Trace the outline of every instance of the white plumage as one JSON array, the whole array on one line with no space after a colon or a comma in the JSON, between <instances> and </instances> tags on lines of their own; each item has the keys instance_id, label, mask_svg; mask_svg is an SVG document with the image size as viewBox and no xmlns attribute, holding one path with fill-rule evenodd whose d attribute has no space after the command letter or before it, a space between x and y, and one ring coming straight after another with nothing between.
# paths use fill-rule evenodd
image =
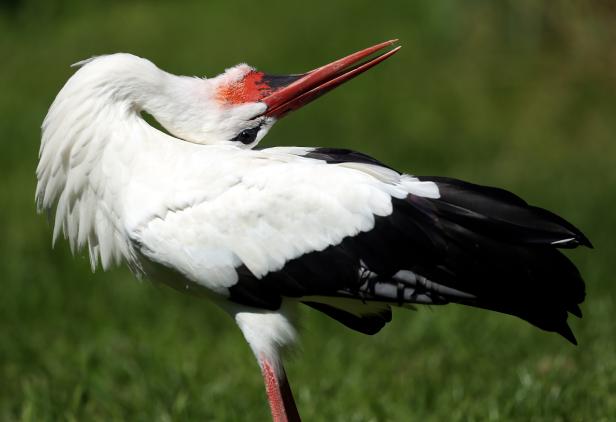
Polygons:
<instances>
[{"instance_id":1,"label":"white plumage","mask_svg":"<svg viewBox=\"0 0 616 422\"><path fill-rule=\"evenodd\" d=\"M436 186L373 164L353 163L329 165L322 161L303 157L312 148L289 148L253 149L276 120L266 116L258 137L248 146L228 141L239 131L254 125L253 119L266 111L263 103L228 105L215 101L217 86L238 79L254 69L241 64L212 79L180 77L166 73L145 59L126 54L114 54L84 61L55 99L43 124L39 166L37 170L37 203L40 210L55 211L54 241L62 231L75 253L87 245L93 270L100 261L103 270L125 261L136 273L176 286L210 292L215 295L228 296L228 288L238 281L236 268L244 264L257 278L278 270L290 259L337 244L344 238L374 228L374 216L386 216L392 212L391 197L402 198L411 192L431 197L439 196ZM140 115L145 111L151 114L177 138L153 128ZM180 274L183 280L168 280L167 271L160 277L161 266Z\"/></svg>"},{"instance_id":2,"label":"white plumage","mask_svg":"<svg viewBox=\"0 0 616 422\"><path fill-rule=\"evenodd\" d=\"M234 317L264 370L269 396L268 368L274 368L276 386L286 383L278 349L294 341L293 306L302 300L355 328L358 322L352 318L369 318L360 331L377 332L390 316L389 303L444 303L449 299L473 305L478 296L431 282L408 271L397 277L390 271L388 284L377 286L381 281L359 254L350 261L353 283L326 290L317 279L298 282L289 276L276 288L270 279L278 272L291 271L290 264L342 244L345 240L375 230L376 220L392 217L395 201L403 202L409 197L434 201L442 197L438 184L396 172L363 155L337 161L320 158L321 149L293 147L254 149L277 119L390 56L396 49L356 67L356 62L393 42L386 42L302 75L271 77L241 64L212 79L179 76L164 72L145 59L126 54L103 56L77 63L80 67L58 94L43 122L36 199L39 210L54 214L54 242L62 232L75 253L87 247L93 270L100 264L103 269L124 262L136 273L183 291L210 298ZM171 135L150 126L141 116L142 111L151 114ZM557 243L581 240L580 233L572 232ZM341 249L342 258L356 252L347 245ZM276 398L270 396L272 411L276 420ZM307 291L305 296L284 292Z\"/></svg>"}]
</instances>

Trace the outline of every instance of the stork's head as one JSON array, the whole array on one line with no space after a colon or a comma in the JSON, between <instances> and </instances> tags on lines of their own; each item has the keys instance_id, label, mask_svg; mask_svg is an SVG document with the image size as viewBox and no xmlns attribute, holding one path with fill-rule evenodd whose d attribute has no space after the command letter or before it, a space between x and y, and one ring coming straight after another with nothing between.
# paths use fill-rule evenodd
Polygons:
<instances>
[{"instance_id":1,"label":"stork's head","mask_svg":"<svg viewBox=\"0 0 616 422\"><path fill-rule=\"evenodd\" d=\"M148 111L171 133L178 137L195 143L210 144L230 143L237 146L251 148L261 140L276 121L290 112L307 104L327 92L367 70L394 54L400 47L395 48L370 59L376 52L392 45L397 40L391 40L368 48L306 73L282 76L270 75L243 64L230 68L217 77L206 79L182 78L166 86L171 98L177 99L181 110L166 103L144 108Z\"/></svg>"}]
</instances>

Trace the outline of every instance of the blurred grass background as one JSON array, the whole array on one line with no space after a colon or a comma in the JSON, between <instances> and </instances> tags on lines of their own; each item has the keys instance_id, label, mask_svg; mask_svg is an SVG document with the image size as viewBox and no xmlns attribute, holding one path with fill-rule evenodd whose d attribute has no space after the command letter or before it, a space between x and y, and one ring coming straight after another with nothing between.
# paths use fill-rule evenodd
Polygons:
<instances>
[{"instance_id":1,"label":"blurred grass background","mask_svg":"<svg viewBox=\"0 0 616 422\"><path fill-rule=\"evenodd\" d=\"M410 173L446 175L510 189L535 204L558 212L585 231L597 248L569 253L585 275L588 293L583 320L571 320L580 344L577 348L514 318L461 307L423 308L417 312L397 311L393 322L374 338L357 334L312 311L303 311L303 335L298 355L286 364L305 421L468 420L606 421L616 419L616 367L615 296L613 284L616 185L616 6L612 0L494 1L316 1L307 3L236 1L71 1L15 0L0 2L0 222L0 420L65 421L267 420L269 416L258 368L232 320L208 303L133 279L125 268L92 275L86 257L72 258L64 241L51 250L51 230L44 217L35 215L33 199L40 124L55 95L73 71L68 65L93 55L124 51L147 57L171 73L211 76L242 60L272 73L301 72L382 40L399 37L404 48L393 59L278 124L261 145L317 145L356 148Z\"/></svg>"}]
</instances>

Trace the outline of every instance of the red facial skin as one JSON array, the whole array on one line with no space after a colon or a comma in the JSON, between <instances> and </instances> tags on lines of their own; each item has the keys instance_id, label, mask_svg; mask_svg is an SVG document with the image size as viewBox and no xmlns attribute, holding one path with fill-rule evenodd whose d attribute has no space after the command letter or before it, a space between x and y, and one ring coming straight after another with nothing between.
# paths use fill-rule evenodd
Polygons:
<instances>
[{"instance_id":1,"label":"red facial skin","mask_svg":"<svg viewBox=\"0 0 616 422\"><path fill-rule=\"evenodd\" d=\"M264 73L257 71L250 71L242 79L223 86L219 87L217 91L217 98L220 102L233 105L251 102L256 102L266 97L272 93L272 88L263 81Z\"/></svg>"}]
</instances>

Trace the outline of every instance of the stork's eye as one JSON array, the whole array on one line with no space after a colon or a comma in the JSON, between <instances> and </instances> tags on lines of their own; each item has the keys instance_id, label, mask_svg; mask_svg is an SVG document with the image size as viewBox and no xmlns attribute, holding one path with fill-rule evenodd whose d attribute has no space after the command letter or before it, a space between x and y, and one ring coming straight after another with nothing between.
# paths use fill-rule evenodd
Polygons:
<instances>
[{"instance_id":1,"label":"stork's eye","mask_svg":"<svg viewBox=\"0 0 616 422\"><path fill-rule=\"evenodd\" d=\"M232 141L236 141L240 142L244 144L248 144L253 143L260 129L260 126L256 126L256 127L249 129L244 130L231 140Z\"/></svg>"}]
</instances>

